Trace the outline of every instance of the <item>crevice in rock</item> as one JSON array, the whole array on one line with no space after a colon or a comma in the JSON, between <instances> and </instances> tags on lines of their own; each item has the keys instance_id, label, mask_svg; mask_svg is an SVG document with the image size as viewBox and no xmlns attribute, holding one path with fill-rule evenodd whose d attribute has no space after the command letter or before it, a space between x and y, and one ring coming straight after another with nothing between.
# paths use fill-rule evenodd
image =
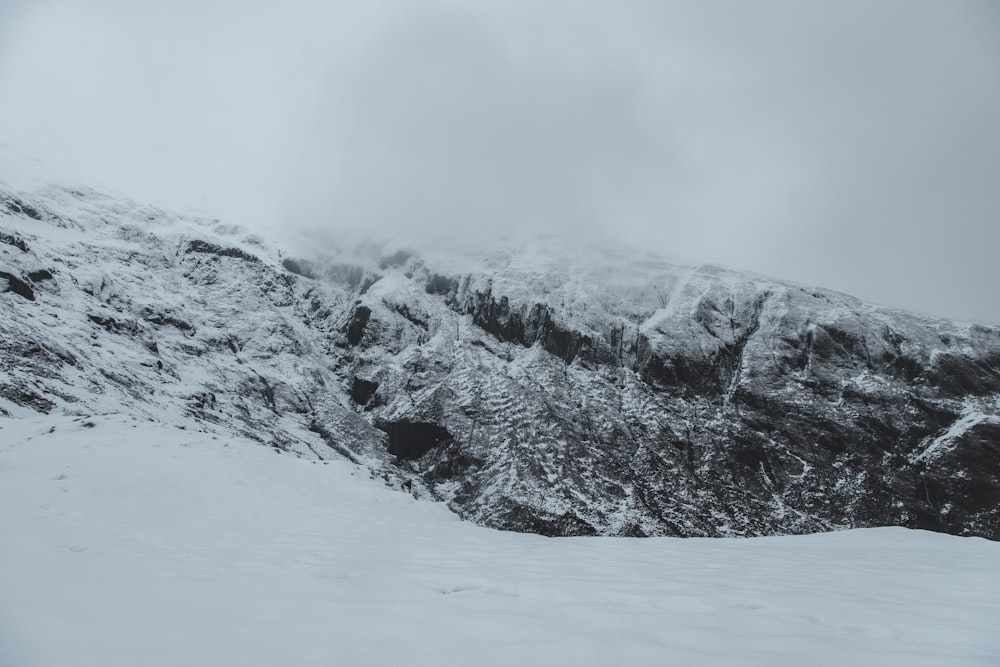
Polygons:
<instances>
[{"instance_id":1,"label":"crevice in rock","mask_svg":"<svg viewBox=\"0 0 1000 667\"><path fill-rule=\"evenodd\" d=\"M388 452L401 460L407 460L418 459L433 449L452 442L454 438L450 432L444 427L432 422L424 422L402 419L395 421L382 421L375 423L376 427L387 433L389 437Z\"/></svg>"},{"instance_id":2,"label":"crevice in rock","mask_svg":"<svg viewBox=\"0 0 1000 667\"><path fill-rule=\"evenodd\" d=\"M372 400L379 386L378 382L368 380L358 377L354 377L352 382L351 393L352 400L359 405L365 406Z\"/></svg>"},{"instance_id":3,"label":"crevice in rock","mask_svg":"<svg viewBox=\"0 0 1000 667\"><path fill-rule=\"evenodd\" d=\"M349 344L356 347L361 341L372 312L368 307L362 306L358 306L355 310L351 318L347 327L346 333Z\"/></svg>"}]
</instances>

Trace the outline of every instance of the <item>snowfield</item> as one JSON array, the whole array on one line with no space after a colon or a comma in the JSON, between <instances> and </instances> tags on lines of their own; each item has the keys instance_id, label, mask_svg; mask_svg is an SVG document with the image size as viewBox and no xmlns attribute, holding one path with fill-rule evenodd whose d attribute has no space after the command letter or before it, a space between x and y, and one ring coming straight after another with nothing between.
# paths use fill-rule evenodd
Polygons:
<instances>
[{"instance_id":1,"label":"snowfield","mask_svg":"<svg viewBox=\"0 0 1000 667\"><path fill-rule=\"evenodd\" d=\"M493 531L462 522L442 504L414 500L349 462L302 460L239 438L120 415L87 417L38 416L0 421L0 665L15 667L402 665L908 665L1000 665L1000 543L897 528L860 530L804 536L744 539L556 538Z\"/></svg>"}]
</instances>

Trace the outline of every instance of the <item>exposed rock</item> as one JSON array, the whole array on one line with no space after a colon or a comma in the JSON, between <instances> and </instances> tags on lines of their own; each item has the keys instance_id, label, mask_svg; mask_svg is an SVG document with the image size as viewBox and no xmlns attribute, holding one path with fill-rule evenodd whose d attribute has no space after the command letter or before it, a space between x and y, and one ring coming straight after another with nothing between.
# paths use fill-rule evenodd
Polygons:
<instances>
[{"instance_id":1,"label":"exposed rock","mask_svg":"<svg viewBox=\"0 0 1000 667\"><path fill-rule=\"evenodd\" d=\"M17 198L8 195L3 202L4 205L9 212L19 215L22 215L37 221L43 221L44 217L40 211L34 207Z\"/></svg>"},{"instance_id":2,"label":"exposed rock","mask_svg":"<svg viewBox=\"0 0 1000 667\"><path fill-rule=\"evenodd\" d=\"M363 334L371 316L371 310L365 306L360 306L355 309L347 327L346 332L348 342L353 346L357 345L361 342Z\"/></svg>"},{"instance_id":3,"label":"exposed rock","mask_svg":"<svg viewBox=\"0 0 1000 667\"><path fill-rule=\"evenodd\" d=\"M185 252L190 253L201 253L210 254L222 257L230 257L256 263L260 261L257 257L238 248L228 247L221 247L217 245L200 240L193 240L188 243Z\"/></svg>"},{"instance_id":4,"label":"exposed rock","mask_svg":"<svg viewBox=\"0 0 1000 667\"><path fill-rule=\"evenodd\" d=\"M112 317L93 314L88 315L89 320L111 332L119 334L133 335L137 334L141 330L139 326L136 322L128 320L120 321Z\"/></svg>"},{"instance_id":5,"label":"exposed rock","mask_svg":"<svg viewBox=\"0 0 1000 667\"><path fill-rule=\"evenodd\" d=\"M379 386L377 382L363 379L364 378L354 377L352 383L351 394L352 400L359 405L365 406L372 400Z\"/></svg>"},{"instance_id":6,"label":"exposed rock","mask_svg":"<svg viewBox=\"0 0 1000 667\"><path fill-rule=\"evenodd\" d=\"M183 332L190 332L194 330L194 326L189 322L171 314L152 310L150 307L143 310L143 316L146 322L158 326L171 326Z\"/></svg>"},{"instance_id":7,"label":"exposed rock","mask_svg":"<svg viewBox=\"0 0 1000 667\"><path fill-rule=\"evenodd\" d=\"M391 422L378 422L377 426L388 434L389 438L388 452L400 459L418 459L432 450L450 442L453 438L446 428L432 422L414 422L405 419Z\"/></svg>"},{"instance_id":8,"label":"exposed rock","mask_svg":"<svg viewBox=\"0 0 1000 667\"><path fill-rule=\"evenodd\" d=\"M41 270L34 271L27 273L28 277L32 282L37 283L45 281L54 279L53 274L49 271L45 269L39 269Z\"/></svg>"},{"instance_id":9,"label":"exposed rock","mask_svg":"<svg viewBox=\"0 0 1000 667\"><path fill-rule=\"evenodd\" d=\"M25 253L29 252L29 247L25 241L16 236L0 232L0 243L6 244L16 248L22 252Z\"/></svg>"},{"instance_id":10,"label":"exposed rock","mask_svg":"<svg viewBox=\"0 0 1000 667\"><path fill-rule=\"evenodd\" d=\"M6 285L2 291L8 291L18 295L30 301L34 301L35 297L34 292L28 284L18 276L8 272L0 271L0 286Z\"/></svg>"},{"instance_id":11,"label":"exposed rock","mask_svg":"<svg viewBox=\"0 0 1000 667\"><path fill-rule=\"evenodd\" d=\"M0 397L8 400L14 404L47 414L55 407L55 403L29 387L0 383Z\"/></svg>"}]
</instances>

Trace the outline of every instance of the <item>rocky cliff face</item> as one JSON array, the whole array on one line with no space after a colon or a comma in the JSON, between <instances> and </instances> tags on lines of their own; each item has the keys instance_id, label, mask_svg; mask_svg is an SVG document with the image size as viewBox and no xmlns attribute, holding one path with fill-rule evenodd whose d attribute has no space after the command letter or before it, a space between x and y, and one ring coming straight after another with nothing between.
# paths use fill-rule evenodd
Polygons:
<instances>
[{"instance_id":1,"label":"rocky cliff face","mask_svg":"<svg viewBox=\"0 0 1000 667\"><path fill-rule=\"evenodd\" d=\"M856 526L900 525L1000 539L1000 328L935 320L874 307L849 297L708 266L681 267L624 250L564 247L551 241L459 258L382 247L348 259L292 259L237 227L181 216L81 189L16 190L0 185L0 417L29 411L132 412L218 437L237 431L283 452L312 457L347 456L395 486L447 502L458 514L487 526L555 535L583 534L719 536L806 532Z\"/></svg>"}]
</instances>

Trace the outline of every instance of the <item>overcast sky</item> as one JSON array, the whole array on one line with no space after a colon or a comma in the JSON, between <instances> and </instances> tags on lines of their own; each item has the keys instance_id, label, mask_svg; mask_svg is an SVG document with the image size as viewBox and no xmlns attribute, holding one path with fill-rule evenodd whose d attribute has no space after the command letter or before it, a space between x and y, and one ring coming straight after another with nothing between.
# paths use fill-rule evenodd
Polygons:
<instances>
[{"instance_id":1,"label":"overcast sky","mask_svg":"<svg viewBox=\"0 0 1000 667\"><path fill-rule=\"evenodd\" d=\"M715 262L844 291L873 301L936 315L1000 323L1000 4L984 1L731 1L367 2L214 0L0 0L0 142L138 197L206 211L282 231L362 225L391 233L425 231L487 242L502 230L610 235L678 260Z\"/></svg>"}]
</instances>

